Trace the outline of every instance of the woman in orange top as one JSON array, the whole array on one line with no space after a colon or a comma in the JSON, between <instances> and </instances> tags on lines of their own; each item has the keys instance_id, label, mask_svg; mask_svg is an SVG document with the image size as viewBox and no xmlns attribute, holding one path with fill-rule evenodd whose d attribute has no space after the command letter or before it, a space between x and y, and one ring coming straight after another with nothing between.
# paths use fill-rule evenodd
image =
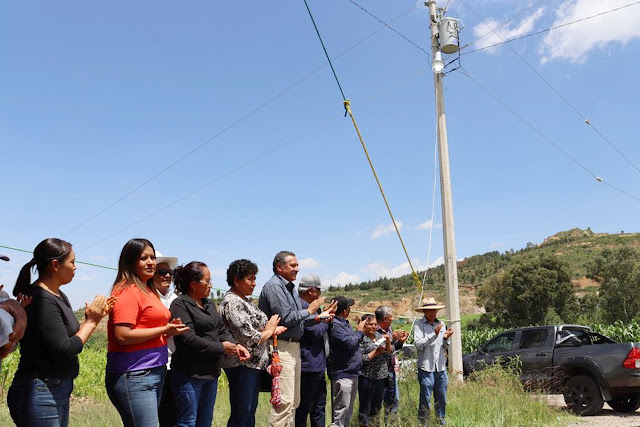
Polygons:
<instances>
[{"instance_id":1,"label":"woman in orange top","mask_svg":"<svg viewBox=\"0 0 640 427\"><path fill-rule=\"evenodd\" d=\"M189 329L178 319L170 320L170 312L161 302L156 292L148 284L155 273L155 251L153 245L147 239L133 239L125 244L120 256L117 276L112 289L112 295L117 296L117 300L110 314L108 325L108 350L105 382L108 395L121 416L124 426L158 426L157 409L166 372L166 365L168 357L167 344L167 337L181 334Z\"/></svg>"}]
</instances>

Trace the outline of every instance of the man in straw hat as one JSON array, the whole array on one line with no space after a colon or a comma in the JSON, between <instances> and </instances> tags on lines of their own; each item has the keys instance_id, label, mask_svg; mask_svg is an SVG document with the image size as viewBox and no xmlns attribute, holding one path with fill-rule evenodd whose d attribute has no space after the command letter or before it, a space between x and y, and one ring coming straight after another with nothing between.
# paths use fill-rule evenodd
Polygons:
<instances>
[{"instance_id":1,"label":"man in straw hat","mask_svg":"<svg viewBox=\"0 0 640 427\"><path fill-rule=\"evenodd\" d=\"M448 381L445 351L449 345L449 339L453 333L452 328L447 329L443 322L436 318L437 311L443 309L446 305L439 304L432 296L424 299L421 305L414 310L422 312L424 317L416 321L414 327L414 343L418 353L418 379L420 386L420 391L418 413L418 419L422 424L427 425L430 408L431 395L434 394L435 411L442 425L445 419L446 396Z\"/></svg>"}]
</instances>

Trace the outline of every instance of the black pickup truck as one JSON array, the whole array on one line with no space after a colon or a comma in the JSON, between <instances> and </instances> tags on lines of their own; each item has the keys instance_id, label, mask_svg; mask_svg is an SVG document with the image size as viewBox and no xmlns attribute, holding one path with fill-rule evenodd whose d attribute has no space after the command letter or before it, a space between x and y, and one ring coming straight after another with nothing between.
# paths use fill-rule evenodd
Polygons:
<instances>
[{"instance_id":1,"label":"black pickup truck","mask_svg":"<svg viewBox=\"0 0 640 427\"><path fill-rule=\"evenodd\" d=\"M498 361L505 362L515 358L519 359L522 383L530 387L542 387L552 392L561 392L569 409L580 415L594 415L600 412L605 401L616 411L625 412L633 412L640 407L640 343L618 343L608 337L592 331L589 327L576 325L559 325L522 328L503 332L484 344L475 352L463 356L463 367L465 375Z\"/></svg>"}]
</instances>

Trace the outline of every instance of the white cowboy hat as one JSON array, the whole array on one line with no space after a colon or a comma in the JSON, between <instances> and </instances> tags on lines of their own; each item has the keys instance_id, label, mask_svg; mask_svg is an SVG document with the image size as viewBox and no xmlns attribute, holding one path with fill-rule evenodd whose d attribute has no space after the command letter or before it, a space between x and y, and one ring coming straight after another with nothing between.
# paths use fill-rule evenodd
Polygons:
<instances>
[{"instance_id":1,"label":"white cowboy hat","mask_svg":"<svg viewBox=\"0 0 640 427\"><path fill-rule=\"evenodd\" d=\"M177 267L178 263L178 258L176 257L166 257L162 255L159 251L156 251L156 265L161 263L165 263L169 264L170 269L174 270Z\"/></svg>"},{"instance_id":2,"label":"white cowboy hat","mask_svg":"<svg viewBox=\"0 0 640 427\"><path fill-rule=\"evenodd\" d=\"M437 309L435 310L446 308L446 306L442 304L438 304L434 298L433 297L430 297L423 299L421 306L417 307L414 311L421 312L426 309Z\"/></svg>"}]
</instances>

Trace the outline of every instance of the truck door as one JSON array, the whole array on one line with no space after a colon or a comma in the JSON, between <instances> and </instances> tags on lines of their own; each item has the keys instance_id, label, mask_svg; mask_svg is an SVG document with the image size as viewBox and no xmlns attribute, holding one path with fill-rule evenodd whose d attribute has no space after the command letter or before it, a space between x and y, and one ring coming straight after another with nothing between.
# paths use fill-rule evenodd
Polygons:
<instances>
[{"instance_id":1,"label":"truck door","mask_svg":"<svg viewBox=\"0 0 640 427\"><path fill-rule=\"evenodd\" d=\"M552 375L551 371L552 353L553 345L552 341L553 337L548 328L536 328L530 329L522 330L520 336L518 344L514 353L520 358L522 373L521 379L526 385L534 387L540 385Z\"/></svg>"},{"instance_id":2,"label":"truck door","mask_svg":"<svg viewBox=\"0 0 640 427\"><path fill-rule=\"evenodd\" d=\"M473 368L478 370L483 368L484 366L493 364L499 357L503 363L507 363L510 357L513 356L513 349L515 341L516 333L515 331L510 331L499 335L490 341L484 346L480 350L477 355Z\"/></svg>"}]
</instances>

